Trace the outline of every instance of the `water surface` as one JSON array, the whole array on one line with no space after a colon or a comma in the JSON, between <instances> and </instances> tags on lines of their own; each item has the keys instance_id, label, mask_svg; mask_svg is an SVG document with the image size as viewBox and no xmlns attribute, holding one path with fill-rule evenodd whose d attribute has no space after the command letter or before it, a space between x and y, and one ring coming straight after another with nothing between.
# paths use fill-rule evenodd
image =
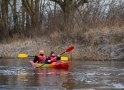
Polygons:
<instances>
[{"instance_id":1,"label":"water surface","mask_svg":"<svg viewBox=\"0 0 124 90\"><path fill-rule=\"evenodd\" d=\"M29 59L0 59L0 90L11 90L9 89L18 90L52 90L50 89L57 90L67 90L65 89L74 90L117 90L124 90L124 62L122 61L82 61L76 60L78 61L72 61L72 65L71 66L68 70L58 69L50 68L52 69L44 68L32 68L29 63Z\"/></svg>"}]
</instances>

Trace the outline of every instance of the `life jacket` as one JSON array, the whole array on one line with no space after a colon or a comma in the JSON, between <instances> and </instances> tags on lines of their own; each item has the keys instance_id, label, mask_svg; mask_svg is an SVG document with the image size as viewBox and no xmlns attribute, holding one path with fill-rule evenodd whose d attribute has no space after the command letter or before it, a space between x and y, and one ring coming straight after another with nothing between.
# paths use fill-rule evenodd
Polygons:
<instances>
[{"instance_id":1,"label":"life jacket","mask_svg":"<svg viewBox=\"0 0 124 90\"><path fill-rule=\"evenodd\" d=\"M57 57L56 56L52 57L54 56L50 56L51 63L52 62L56 62L57 61Z\"/></svg>"},{"instance_id":2,"label":"life jacket","mask_svg":"<svg viewBox=\"0 0 124 90\"><path fill-rule=\"evenodd\" d=\"M39 57L38 63L45 62L46 58L46 56L42 55L44 56L39 55L38 57Z\"/></svg>"}]
</instances>

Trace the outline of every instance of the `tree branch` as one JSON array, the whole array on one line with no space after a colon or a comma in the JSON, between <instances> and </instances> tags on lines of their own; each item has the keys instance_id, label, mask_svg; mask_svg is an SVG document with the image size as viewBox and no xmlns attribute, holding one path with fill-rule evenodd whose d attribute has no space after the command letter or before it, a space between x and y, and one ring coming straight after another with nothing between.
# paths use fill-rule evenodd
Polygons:
<instances>
[{"instance_id":1,"label":"tree branch","mask_svg":"<svg viewBox=\"0 0 124 90\"><path fill-rule=\"evenodd\" d=\"M87 1L89 0L80 0L77 4L77 1L75 1L75 7L78 8L85 3L89 2Z\"/></svg>"},{"instance_id":2,"label":"tree branch","mask_svg":"<svg viewBox=\"0 0 124 90\"><path fill-rule=\"evenodd\" d=\"M64 2L61 0L49 0L55 2L60 5L60 6L64 11Z\"/></svg>"},{"instance_id":3,"label":"tree branch","mask_svg":"<svg viewBox=\"0 0 124 90\"><path fill-rule=\"evenodd\" d=\"M60 5L61 4L64 2L61 0L49 0L55 2Z\"/></svg>"}]
</instances>

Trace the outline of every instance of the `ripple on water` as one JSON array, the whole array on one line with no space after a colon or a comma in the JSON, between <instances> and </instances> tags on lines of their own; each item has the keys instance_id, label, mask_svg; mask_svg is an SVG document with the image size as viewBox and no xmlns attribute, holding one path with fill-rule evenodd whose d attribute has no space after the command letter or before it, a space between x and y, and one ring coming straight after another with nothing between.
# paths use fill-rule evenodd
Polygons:
<instances>
[{"instance_id":1,"label":"ripple on water","mask_svg":"<svg viewBox=\"0 0 124 90\"><path fill-rule=\"evenodd\" d=\"M9 66L0 66L0 68L7 68Z\"/></svg>"},{"instance_id":2,"label":"ripple on water","mask_svg":"<svg viewBox=\"0 0 124 90\"><path fill-rule=\"evenodd\" d=\"M112 83L112 86L119 89L124 89L124 85L121 83Z\"/></svg>"},{"instance_id":3,"label":"ripple on water","mask_svg":"<svg viewBox=\"0 0 124 90\"><path fill-rule=\"evenodd\" d=\"M124 76L124 73L119 73L118 76Z\"/></svg>"},{"instance_id":4,"label":"ripple on water","mask_svg":"<svg viewBox=\"0 0 124 90\"><path fill-rule=\"evenodd\" d=\"M111 67L100 67L100 69L98 70L105 71L124 71L123 69Z\"/></svg>"},{"instance_id":5,"label":"ripple on water","mask_svg":"<svg viewBox=\"0 0 124 90\"><path fill-rule=\"evenodd\" d=\"M1 71L0 69L0 74L3 75L15 75L26 74L30 74L26 72L27 68L28 67L10 67L2 66L4 67L0 67ZM3 68L7 67L6 68L6 69Z\"/></svg>"}]
</instances>

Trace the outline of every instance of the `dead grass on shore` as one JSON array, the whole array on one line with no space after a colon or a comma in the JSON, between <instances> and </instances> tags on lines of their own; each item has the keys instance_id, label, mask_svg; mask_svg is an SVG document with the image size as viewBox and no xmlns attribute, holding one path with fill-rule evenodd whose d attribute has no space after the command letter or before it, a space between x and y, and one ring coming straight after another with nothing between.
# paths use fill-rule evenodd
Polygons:
<instances>
[{"instance_id":1,"label":"dead grass on shore","mask_svg":"<svg viewBox=\"0 0 124 90\"><path fill-rule=\"evenodd\" d=\"M66 35L65 33L61 36L59 36L60 32L56 32L51 35L47 35L50 37L38 37L21 39L17 37L14 38L9 41L12 43L5 43L5 41L2 42L4 43L0 45L1 46L4 48L2 55L2 57L13 57L19 53L25 53L29 55L37 55L37 52L41 49L43 49L48 57L49 53L50 55L50 51L55 51L57 55L65 51L69 46L74 45L75 49L72 52L66 53L64 55L69 57L70 58L76 60L74 59L83 60L111 60L110 54L105 50L105 48L111 46L109 45L114 45L119 43L124 42L124 27L114 27L108 28L110 27L104 27L106 28L97 29L99 28L93 29L91 29L84 33L76 35L81 31L77 30L74 30L73 33ZM16 54L11 54L14 53ZM57 35L54 35L55 34Z\"/></svg>"}]
</instances>

